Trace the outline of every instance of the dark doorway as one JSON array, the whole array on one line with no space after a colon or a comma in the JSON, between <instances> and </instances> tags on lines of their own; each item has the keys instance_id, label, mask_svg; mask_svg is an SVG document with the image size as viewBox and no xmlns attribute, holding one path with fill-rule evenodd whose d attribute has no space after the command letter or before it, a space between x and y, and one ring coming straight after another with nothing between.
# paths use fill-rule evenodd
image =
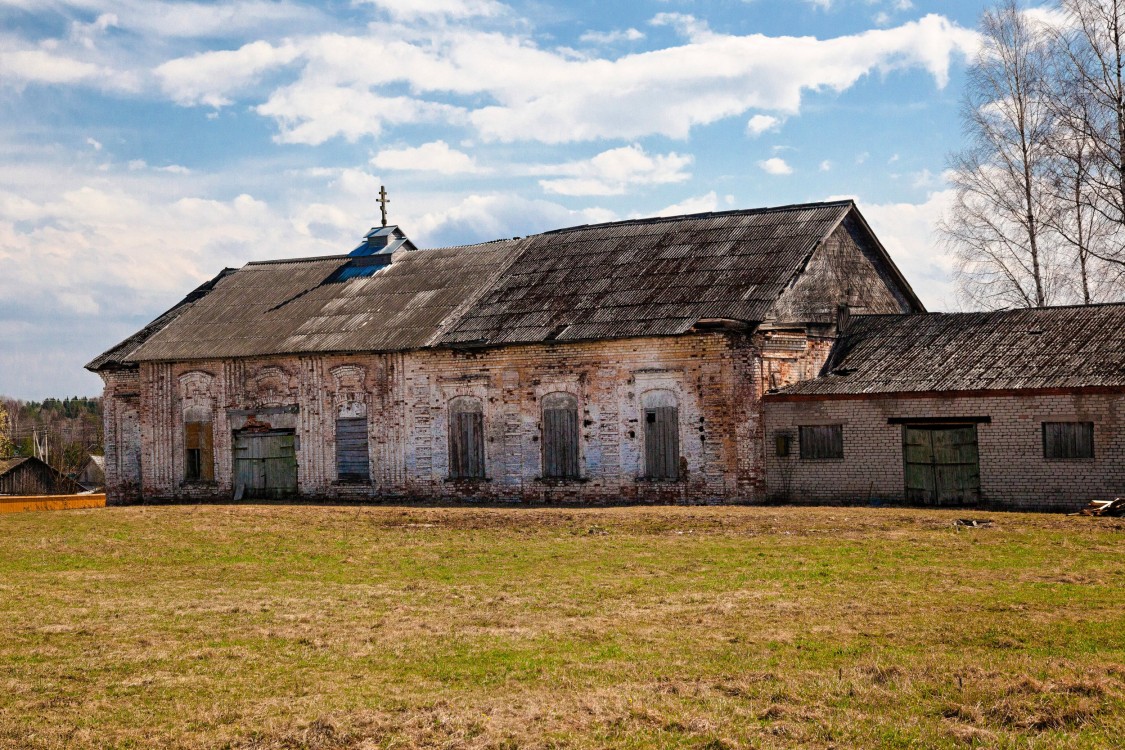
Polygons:
<instances>
[{"instance_id":1,"label":"dark doorway","mask_svg":"<svg viewBox=\"0 0 1125 750\"><path fill-rule=\"evenodd\" d=\"M972 504L980 501L980 477L977 429L976 424L940 425L904 425L904 460L906 497L908 501L927 505L950 506Z\"/></svg>"},{"instance_id":2,"label":"dark doorway","mask_svg":"<svg viewBox=\"0 0 1125 750\"><path fill-rule=\"evenodd\" d=\"M297 494L297 462L295 452L296 434L291 430L274 430L263 432L235 432L233 444L235 497L267 499L291 497Z\"/></svg>"}]
</instances>

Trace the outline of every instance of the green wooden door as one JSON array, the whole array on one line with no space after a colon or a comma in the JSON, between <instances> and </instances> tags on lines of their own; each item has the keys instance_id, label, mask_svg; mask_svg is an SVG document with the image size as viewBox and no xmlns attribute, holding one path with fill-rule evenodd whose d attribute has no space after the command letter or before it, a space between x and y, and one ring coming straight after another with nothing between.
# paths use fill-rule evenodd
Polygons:
<instances>
[{"instance_id":1,"label":"green wooden door","mask_svg":"<svg viewBox=\"0 0 1125 750\"><path fill-rule=\"evenodd\" d=\"M963 505L980 501L980 472L976 425L930 425L924 426L905 426L904 431L904 448L905 492L908 501L933 505Z\"/></svg>"},{"instance_id":2,"label":"green wooden door","mask_svg":"<svg viewBox=\"0 0 1125 750\"><path fill-rule=\"evenodd\" d=\"M296 437L292 431L272 431L261 433L235 433L233 446L235 493L247 498L283 498L297 495L297 464L295 452Z\"/></svg>"}]
</instances>

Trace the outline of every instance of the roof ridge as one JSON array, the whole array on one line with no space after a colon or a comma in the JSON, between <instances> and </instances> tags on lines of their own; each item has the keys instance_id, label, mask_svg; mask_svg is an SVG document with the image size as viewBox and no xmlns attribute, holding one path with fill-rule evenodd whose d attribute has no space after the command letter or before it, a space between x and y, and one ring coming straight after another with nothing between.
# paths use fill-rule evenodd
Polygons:
<instances>
[{"instance_id":1,"label":"roof ridge","mask_svg":"<svg viewBox=\"0 0 1125 750\"><path fill-rule=\"evenodd\" d=\"M296 263L313 262L331 260L342 260L347 259L352 256L345 254L333 254L335 255L313 256L309 256L294 258L284 258L249 261L242 266L243 269L250 266L273 265Z\"/></svg>"},{"instance_id":2,"label":"roof ridge","mask_svg":"<svg viewBox=\"0 0 1125 750\"><path fill-rule=\"evenodd\" d=\"M835 201L826 201L802 203L768 207L761 207L749 209L736 209L667 216L647 217L578 225L546 231L538 234L545 235L558 234L581 229L591 229L612 226L619 226L653 224L668 222L738 215L750 215L812 209L817 208L854 206L856 202L852 199L842 199Z\"/></svg>"},{"instance_id":3,"label":"roof ridge","mask_svg":"<svg viewBox=\"0 0 1125 750\"><path fill-rule=\"evenodd\" d=\"M998 315L1024 313L1045 313L1056 310L1063 310L1118 307L1125 307L1125 301L1119 302L1079 303L1064 305L1054 305L1042 307L1016 308L1011 308L1000 310L939 311L930 311L923 313L904 314L900 313L855 313L851 316L855 319L864 318L909 318L943 316Z\"/></svg>"}]
</instances>

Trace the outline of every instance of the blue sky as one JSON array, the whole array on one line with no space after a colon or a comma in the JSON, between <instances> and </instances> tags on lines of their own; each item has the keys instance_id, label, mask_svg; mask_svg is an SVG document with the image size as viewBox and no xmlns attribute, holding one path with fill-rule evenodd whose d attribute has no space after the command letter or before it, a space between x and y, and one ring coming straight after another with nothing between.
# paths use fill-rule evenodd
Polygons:
<instances>
[{"instance_id":1,"label":"blue sky","mask_svg":"<svg viewBox=\"0 0 1125 750\"><path fill-rule=\"evenodd\" d=\"M948 253L933 240L932 227L950 198L942 176L948 153L960 145L958 110L965 66L977 43L974 29L985 2L908 0L653 0L622 3L586 0L392 0L175 2L171 0L0 0L0 394L26 398L100 393L100 380L80 366L141 326L219 270L257 259L347 252L378 218L376 192L385 183L391 196L390 215L419 246L460 244L597 221L854 197L930 309L953 309Z\"/></svg>"}]
</instances>

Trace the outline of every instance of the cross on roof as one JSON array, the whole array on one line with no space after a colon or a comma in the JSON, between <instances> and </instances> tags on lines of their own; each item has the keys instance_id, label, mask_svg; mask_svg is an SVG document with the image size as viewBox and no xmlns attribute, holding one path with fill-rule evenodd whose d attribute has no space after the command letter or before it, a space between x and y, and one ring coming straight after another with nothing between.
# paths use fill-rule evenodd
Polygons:
<instances>
[{"instance_id":1,"label":"cross on roof","mask_svg":"<svg viewBox=\"0 0 1125 750\"><path fill-rule=\"evenodd\" d=\"M389 201L385 187L381 185L379 193L379 200L381 212L382 227L387 227L387 204Z\"/></svg>"}]
</instances>

